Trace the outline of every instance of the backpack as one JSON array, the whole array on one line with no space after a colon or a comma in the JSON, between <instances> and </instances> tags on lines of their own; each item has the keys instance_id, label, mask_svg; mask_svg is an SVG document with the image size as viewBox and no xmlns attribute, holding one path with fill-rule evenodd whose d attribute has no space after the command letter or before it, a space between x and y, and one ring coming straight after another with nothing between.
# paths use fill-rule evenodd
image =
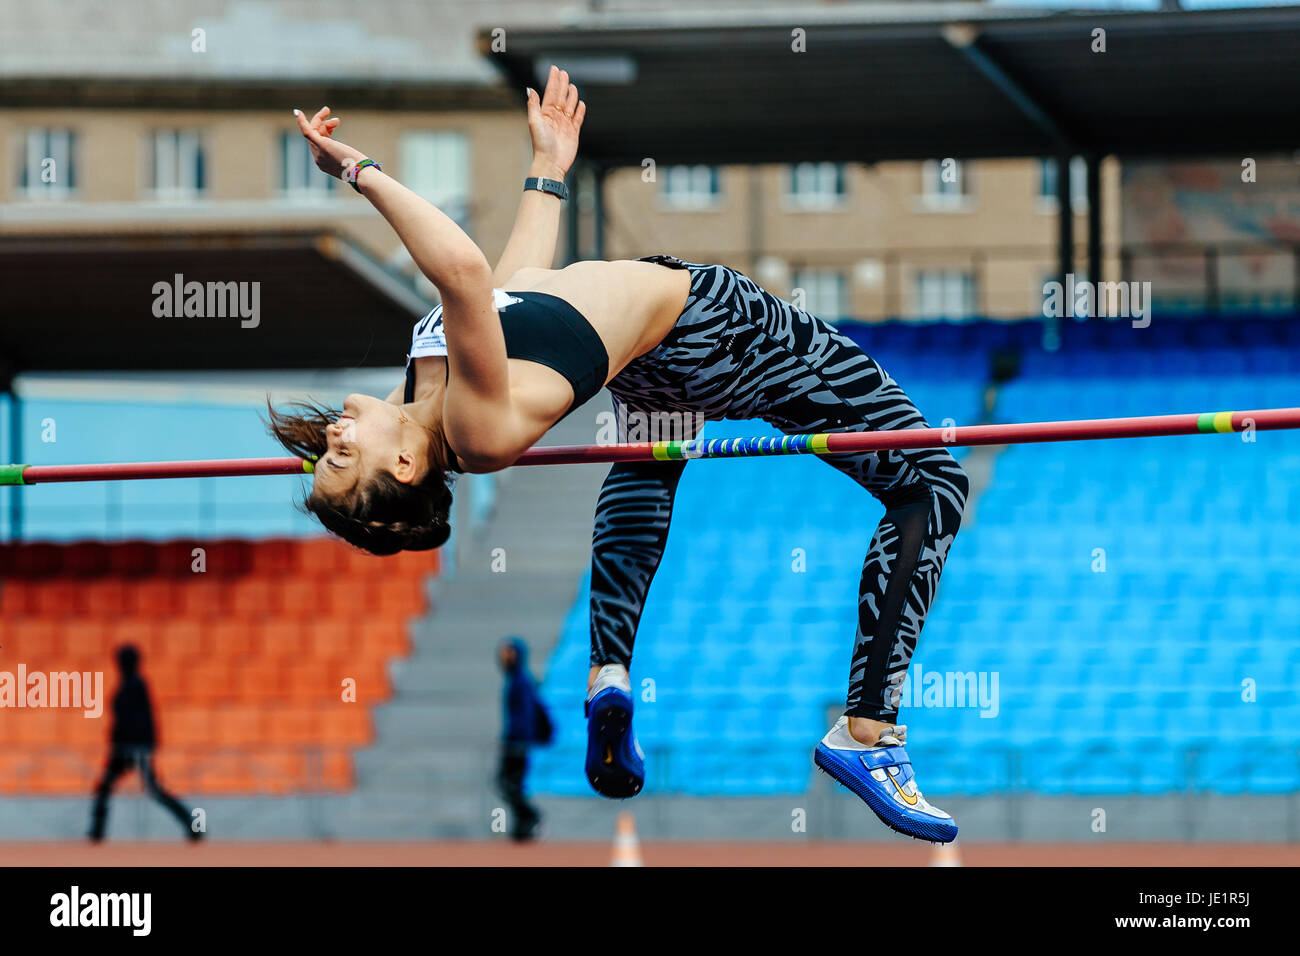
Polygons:
<instances>
[{"instance_id":1,"label":"backpack","mask_svg":"<svg viewBox=\"0 0 1300 956\"><path fill-rule=\"evenodd\" d=\"M554 734L554 728L547 709L540 701L536 701L534 705L535 710L534 743L542 745L548 745L552 742Z\"/></svg>"}]
</instances>

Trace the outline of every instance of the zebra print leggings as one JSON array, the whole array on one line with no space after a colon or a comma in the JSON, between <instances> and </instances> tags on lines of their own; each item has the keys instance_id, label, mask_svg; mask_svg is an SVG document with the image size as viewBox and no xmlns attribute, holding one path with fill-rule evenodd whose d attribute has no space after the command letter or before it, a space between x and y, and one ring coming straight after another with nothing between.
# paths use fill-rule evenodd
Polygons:
<instances>
[{"instance_id":1,"label":"zebra print leggings","mask_svg":"<svg viewBox=\"0 0 1300 956\"><path fill-rule=\"evenodd\" d=\"M724 266L689 263L665 255L645 259L691 272L692 283L686 307L671 333L658 347L630 364L609 385L621 423L627 413L701 413L705 419L763 419L787 433L922 428L928 424L894 380L853 342L829 324L763 290L747 276ZM903 682L951 543L960 524L969 485L964 471L945 447L832 456L822 459L868 489L886 508L866 555L860 584L857 633L850 671L846 714L888 721L896 719ZM591 599L591 663L630 665L636 629L666 543L675 491L686 462L616 463L609 472L598 500L593 539Z\"/></svg>"}]
</instances>

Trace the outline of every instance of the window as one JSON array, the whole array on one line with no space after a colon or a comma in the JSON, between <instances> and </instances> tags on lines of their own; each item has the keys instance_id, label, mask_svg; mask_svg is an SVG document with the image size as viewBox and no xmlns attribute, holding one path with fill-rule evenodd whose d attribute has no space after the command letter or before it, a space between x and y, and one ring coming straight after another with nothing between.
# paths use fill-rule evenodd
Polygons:
<instances>
[{"instance_id":1,"label":"window","mask_svg":"<svg viewBox=\"0 0 1300 956\"><path fill-rule=\"evenodd\" d=\"M678 209L698 209L716 206L721 200L720 174L718 167L706 165L680 165L667 167L662 170L660 180L661 184L660 195L666 206Z\"/></svg>"},{"instance_id":2,"label":"window","mask_svg":"<svg viewBox=\"0 0 1300 956\"><path fill-rule=\"evenodd\" d=\"M182 200L198 198L206 191L205 159L201 133L195 130L164 129L153 131L150 138L149 173L149 186L155 198L167 200Z\"/></svg>"},{"instance_id":3,"label":"window","mask_svg":"<svg viewBox=\"0 0 1300 956\"><path fill-rule=\"evenodd\" d=\"M923 270L916 273L914 289L913 317L923 319L959 319L972 317L977 312L975 276L970 272L959 270Z\"/></svg>"},{"instance_id":4,"label":"window","mask_svg":"<svg viewBox=\"0 0 1300 956\"><path fill-rule=\"evenodd\" d=\"M57 199L70 197L76 189L75 135L70 129L44 128L28 129L20 141L20 154L18 164L20 193L27 199Z\"/></svg>"},{"instance_id":5,"label":"window","mask_svg":"<svg viewBox=\"0 0 1300 956\"><path fill-rule=\"evenodd\" d=\"M950 157L939 160L927 160L922 164L921 177L921 198L927 206L943 208L953 208L965 205L971 196L968 172L966 165Z\"/></svg>"},{"instance_id":6,"label":"window","mask_svg":"<svg viewBox=\"0 0 1300 956\"><path fill-rule=\"evenodd\" d=\"M281 194L286 198L298 201L313 201L328 198L333 194L334 178L317 169L307 141L299 132L285 132L281 134L279 183Z\"/></svg>"},{"instance_id":7,"label":"window","mask_svg":"<svg viewBox=\"0 0 1300 956\"><path fill-rule=\"evenodd\" d=\"M1083 157L1073 157L1070 161L1069 168L1071 197L1072 205L1078 210L1087 208L1087 164ZM1055 203L1057 199L1058 173L1058 161L1054 159L1039 159L1039 198L1046 203Z\"/></svg>"},{"instance_id":8,"label":"window","mask_svg":"<svg viewBox=\"0 0 1300 956\"><path fill-rule=\"evenodd\" d=\"M463 228L467 228L469 212L470 182L470 153L468 137L463 133L456 131L415 131L402 136L399 148L399 174L407 187L435 205Z\"/></svg>"},{"instance_id":9,"label":"window","mask_svg":"<svg viewBox=\"0 0 1300 956\"><path fill-rule=\"evenodd\" d=\"M816 163L807 162L788 166L787 196L795 205L816 208L830 207L842 202L846 194L844 165L826 162Z\"/></svg>"},{"instance_id":10,"label":"window","mask_svg":"<svg viewBox=\"0 0 1300 956\"><path fill-rule=\"evenodd\" d=\"M794 271L793 288L803 292L802 302L795 303L804 310L829 321L834 321L847 316L846 274L838 270L821 268L807 268ZM792 293L792 298L798 298L797 294Z\"/></svg>"}]
</instances>

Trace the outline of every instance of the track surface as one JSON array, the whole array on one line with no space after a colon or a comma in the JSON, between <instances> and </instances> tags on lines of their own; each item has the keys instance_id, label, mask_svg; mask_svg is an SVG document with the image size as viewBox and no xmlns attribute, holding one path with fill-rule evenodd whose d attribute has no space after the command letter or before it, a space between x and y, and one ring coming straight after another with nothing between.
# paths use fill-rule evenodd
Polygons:
<instances>
[{"instance_id":1,"label":"track surface","mask_svg":"<svg viewBox=\"0 0 1300 956\"><path fill-rule=\"evenodd\" d=\"M545 843L517 846L503 840L491 842L386 843L210 843L196 846L164 843L16 843L0 844L0 866L608 866L612 857L610 843ZM1149 844L1129 843L1067 844L970 844L957 848L963 866L1300 866L1300 846L1281 844ZM929 845L904 841L896 843L769 843L763 844L651 842L640 846L646 866L930 866L935 854Z\"/></svg>"}]
</instances>

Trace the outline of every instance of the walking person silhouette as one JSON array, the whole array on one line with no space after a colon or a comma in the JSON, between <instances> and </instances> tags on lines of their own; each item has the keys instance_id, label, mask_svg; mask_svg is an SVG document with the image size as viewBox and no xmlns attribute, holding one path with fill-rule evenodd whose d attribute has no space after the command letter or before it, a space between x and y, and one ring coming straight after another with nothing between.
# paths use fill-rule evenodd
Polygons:
<instances>
[{"instance_id":1,"label":"walking person silhouette","mask_svg":"<svg viewBox=\"0 0 1300 956\"><path fill-rule=\"evenodd\" d=\"M102 778L96 788L89 837L94 843L103 840L110 794L117 781L133 768L138 769L147 792L174 816L185 829L187 837L194 842L203 838L203 832L193 829L190 814L177 798L163 788L157 779L153 766L153 755L157 745L156 729L148 687L140 672L140 653L133 645L125 645L118 649L117 662L120 672L120 683L113 699L113 722L110 739L111 748Z\"/></svg>"}]
</instances>

